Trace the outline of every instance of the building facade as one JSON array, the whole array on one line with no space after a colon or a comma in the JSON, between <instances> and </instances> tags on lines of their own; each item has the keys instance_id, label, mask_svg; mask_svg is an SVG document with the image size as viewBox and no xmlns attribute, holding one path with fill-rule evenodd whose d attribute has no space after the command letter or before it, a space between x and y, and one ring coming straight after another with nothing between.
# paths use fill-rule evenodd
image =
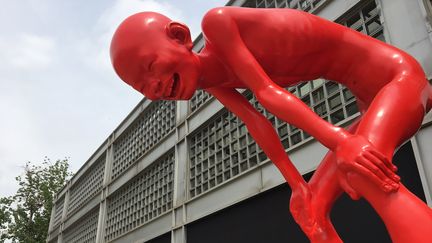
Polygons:
<instances>
[{"instance_id":1,"label":"building facade","mask_svg":"<svg viewBox=\"0 0 432 243\"><path fill-rule=\"evenodd\" d=\"M290 192L282 177L248 133L244 124L207 93L200 91L189 101L164 101L152 102L144 98L96 151L56 197L50 222L48 242L148 242L152 243L271 242L309 242L291 218L288 208ZM344 25L401 48L415 57L425 69L428 78L432 78L432 5L430 0L232 0L226 5L260 8L294 8L309 12ZM395 154L394 161L398 166L403 183L412 191L432 206L432 111L425 118L421 130ZM359 115L355 99L347 89L340 85L327 80L319 79L310 81L289 89L324 119L340 126L346 126ZM366 202L354 202L343 196L336 204L332 213L332 218L338 231L347 242L389 242L389 238L382 223ZM310 177L326 152L325 148L304 132L279 120L260 106L251 93L245 90L244 95L271 121L280 136L283 145L298 169L306 178ZM199 51L204 43L201 35L194 43L194 50Z\"/></svg>"}]
</instances>

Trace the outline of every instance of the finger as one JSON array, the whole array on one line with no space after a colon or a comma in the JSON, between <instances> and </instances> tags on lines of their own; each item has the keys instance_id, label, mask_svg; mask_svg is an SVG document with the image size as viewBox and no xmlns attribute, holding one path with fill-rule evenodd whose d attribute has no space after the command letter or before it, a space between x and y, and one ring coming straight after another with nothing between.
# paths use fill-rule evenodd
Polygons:
<instances>
[{"instance_id":1,"label":"finger","mask_svg":"<svg viewBox=\"0 0 432 243\"><path fill-rule=\"evenodd\" d=\"M384 155L379 152L375 150L368 150L368 152L369 152L373 155L377 157L386 164L388 168L389 168L394 172L398 171L397 170L397 167L394 165L393 165L391 161L387 159L388 158L384 156Z\"/></svg>"},{"instance_id":2,"label":"finger","mask_svg":"<svg viewBox=\"0 0 432 243\"><path fill-rule=\"evenodd\" d=\"M378 167L380 168L382 172L384 172L385 175L396 183L399 183L400 181L400 177L393 172L390 168L386 167L382 160L378 157L374 156L374 154L369 151L365 151L365 152L361 154L368 160L370 161Z\"/></svg>"},{"instance_id":3,"label":"finger","mask_svg":"<svg viewBox=\"0 0 432 243\"><path fill-rule=\"evenodd\" d=\"M365 176L367 178L373 183L378 186L382 190L385 192L389 192L394 191L397 189L387 183L382 181L376 174L372 172L368 169L364 167L361 163L355 162L357 163L348 164L347 166L351 167L351 170L360 174L361 175Z\"/></svg>"},{"instance_id":4,"label":"finger","mask_svg":"<svg viewBox=\"0 0 432 243\"><path fill-rule=\"evenodd\" d=\"M356 159L356 163L360 164L370 171L371 172L375 174L381 181L383 183L385 183L391 186L392 188L397 189L398 189L399 185L390 179L381 171L379 167L378 167L373 163L367 159L363 157L359 157Z\"/></svg>"}]
</instances>

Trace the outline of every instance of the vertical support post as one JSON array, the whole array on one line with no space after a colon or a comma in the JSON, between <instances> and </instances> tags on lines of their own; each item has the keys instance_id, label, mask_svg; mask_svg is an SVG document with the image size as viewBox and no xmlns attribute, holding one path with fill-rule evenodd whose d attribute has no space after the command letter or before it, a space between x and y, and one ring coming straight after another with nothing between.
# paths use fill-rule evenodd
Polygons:
<instances>
[{"instance_id":1,"label":"vertical support post","mask_svg":"<svg viewBox=\"0 0 432 243\"><path fill-rule=\"evenodd\" d=\"M106 223L107 203L108 186L111 179L111 174L114 156L114 144L113 146L114 138L114 134L108 139L108 146L106 151L106 155L104 171L103 186L101 194L101 199L99 207L98 223L97 227L96 238L96 243L104 242L105 234Z\"/></svg>"},{"instance_id":2,"label":"vertical support post","mask_svg":"<svg viewBox=\"0 0 432 243\"><path fill-rule=\"evenodd\" d=\"M106 212L107 206L106 199L102 200L99 206L98 225L97 224L96 242L98 243L100 243L104 242L105 235L106 217ZM104 189L102 195L104 198L105 194L105 190Z\"/></svg>"},{"instance_id":3,"label":"vertical support post","mask_svg":"<svg viewBox=\"0 0 432 243\"><path fill-rule=\"evenodd\" d=\"M414 155L419 172L420 177L423 189L426 199L428 205L432 207L432 192L431 188L432 184L432 177L431 179L429 175L428 177L427 166L426 162L427 164L426 158L423 158L421 151L421 143L418 142L418 134L411 139L412 148L413 148Z\"/></svg>"},{"instance_id":4,"label":"vertical support post","mask_svg":"<svg viewBox=\"0 0 432 243\"><path fill-rule=\"evenodd\" d=\"M187 180L186 176L187 172L187 146L186 139L182 139L175 147L175 157L174 178L174 182L173 205L174 209L180 206L185 202L187 193L186 190L187 184L186 180Z\"/></svg>"},{"instance_id":5,"label":"vertical support post","mask_svg":"<svg viewBox=\"0 0 432 243\"><path fill-rule=\"evenodd\" d=\"M184 203L187 198L187 167L188 155L186 135L188 132L186 119L189 111L189 102L180 101L182 102L177 102L176 119L176 133L178 142L175 146L174 182L172 220L171 243L186 243L184 221Z\"/></svg>"},{"instance_id":6,"label":"vertical support post","mask_svg":"<svg viewBox=\"0 0 432 243\"><path fill-rule=\"evenodd\" d=\"M65 197L63 205L63 209L60 226L59 230L58 243L63 243L64 228L64 224L67 217L67 213L69 204L70 193L71 181L69 181L66 186L66 192L64 197Z\"/></svg>"},{"instance_id":7,"label":"vertical support post","mask_svg":"<svg viewBox=\"0 0 432 243\"><path fill-rule=\"evenodd\" d=\"M62 214L61 223L63 224L66 219L67 215L67 212L69 204L70 192L70 180L67 185L66 193L65 194L65 198L63 206L63 210Z\"/></svg>"},{"instance_id":8,"label":"vertical support post","mask_svg":"<svg viewBox=\"0 0 432 243\"><path fill-rule=\"evenodd\" d=\"M385 30L388 34L387 39L393 45L404 50L414 57L419 61L428 77L432 76L432 67L428 64L432 63L432 58L428 53L432 53L432 44L429 38L429 34L426 25L426 21L422 14L421 7L417 1L395 0L375 0L378 2L381 9L382 17L385 22ZM404 15L404 18L399 17ZM417 24L419 23L425 23L423 24Z\"/></svg>"},{"instance_id":9,"label":"vertical support post","mask_svg":"<svg viewBox=\"0 0 432 243\"><path fill-rule=\"evenodd\" d=\"M181 227L173 230L171 234L172 235L172 239L171 243L186 243L186 231L184 226Z\"/></svg>"},{"instance_id":10,"label":"vertical support post","mask_svg":"<svg viewBox=\"0 0 432 243\"><path fill-rule=\"evenodd\" d=\"M50 221L49 225L49 229L48 231L49 233L49 237L51 234L51 232L53 228L54 217L55 211L55 204L53 204L51 211ZM57 199L57 195L53 201L55 202Z\"/></svg>"}]
</instances>

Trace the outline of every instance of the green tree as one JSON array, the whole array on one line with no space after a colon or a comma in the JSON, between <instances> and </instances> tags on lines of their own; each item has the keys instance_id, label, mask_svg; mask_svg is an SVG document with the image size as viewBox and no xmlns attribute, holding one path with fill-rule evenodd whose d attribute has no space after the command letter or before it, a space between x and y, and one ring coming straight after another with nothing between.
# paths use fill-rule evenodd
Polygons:
<instances>
[{"instance_id":1,"label":"green tree","mask_svg":"<svg viewBox=\"0 0 432 243\"><path fill-rule=\"evenodd\" d=\"M23 175L16 177L19 188L14 196L0 199L0 220L5 219L1 222L1 229L4 228L2 238L7 238L15 242L37 243L46 241L54 196L64 185L71 175L69 171L68 159L58 160L53 163L46 157L41 166L33 165L29 162L24 166L24 171Z\"/></svg>"},{"instance_id":2,"label":"green tree","mask_svg":"<svg viewBox=\"0 0 432 243\"><path fill-rule=\"evenodd\" d=\"M11 220L10 208L12 201L10 198L0 198L0 242L4 242L8 235L7 232L7 227Z\"/></svg>"}]
</instances>

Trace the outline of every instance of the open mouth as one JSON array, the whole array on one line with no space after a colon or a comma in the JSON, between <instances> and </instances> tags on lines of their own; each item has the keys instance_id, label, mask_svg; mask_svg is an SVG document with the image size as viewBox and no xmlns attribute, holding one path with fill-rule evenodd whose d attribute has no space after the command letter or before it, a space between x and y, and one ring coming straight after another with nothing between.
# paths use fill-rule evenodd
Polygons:
<instances>
[{"instance_id":1,"label":"open mouth","mask_svg":"<svg viewBox=\"0 0 432 243\"><path fill-rule=\"evenodd\" d=\"M176 96L177 95L180 81L179 82L180 78L178 73L174 73L172 79L171 78L172 82L171 81L169 92L167 96L170 98L172 98Z\"/></svg>"}]
</instances>

